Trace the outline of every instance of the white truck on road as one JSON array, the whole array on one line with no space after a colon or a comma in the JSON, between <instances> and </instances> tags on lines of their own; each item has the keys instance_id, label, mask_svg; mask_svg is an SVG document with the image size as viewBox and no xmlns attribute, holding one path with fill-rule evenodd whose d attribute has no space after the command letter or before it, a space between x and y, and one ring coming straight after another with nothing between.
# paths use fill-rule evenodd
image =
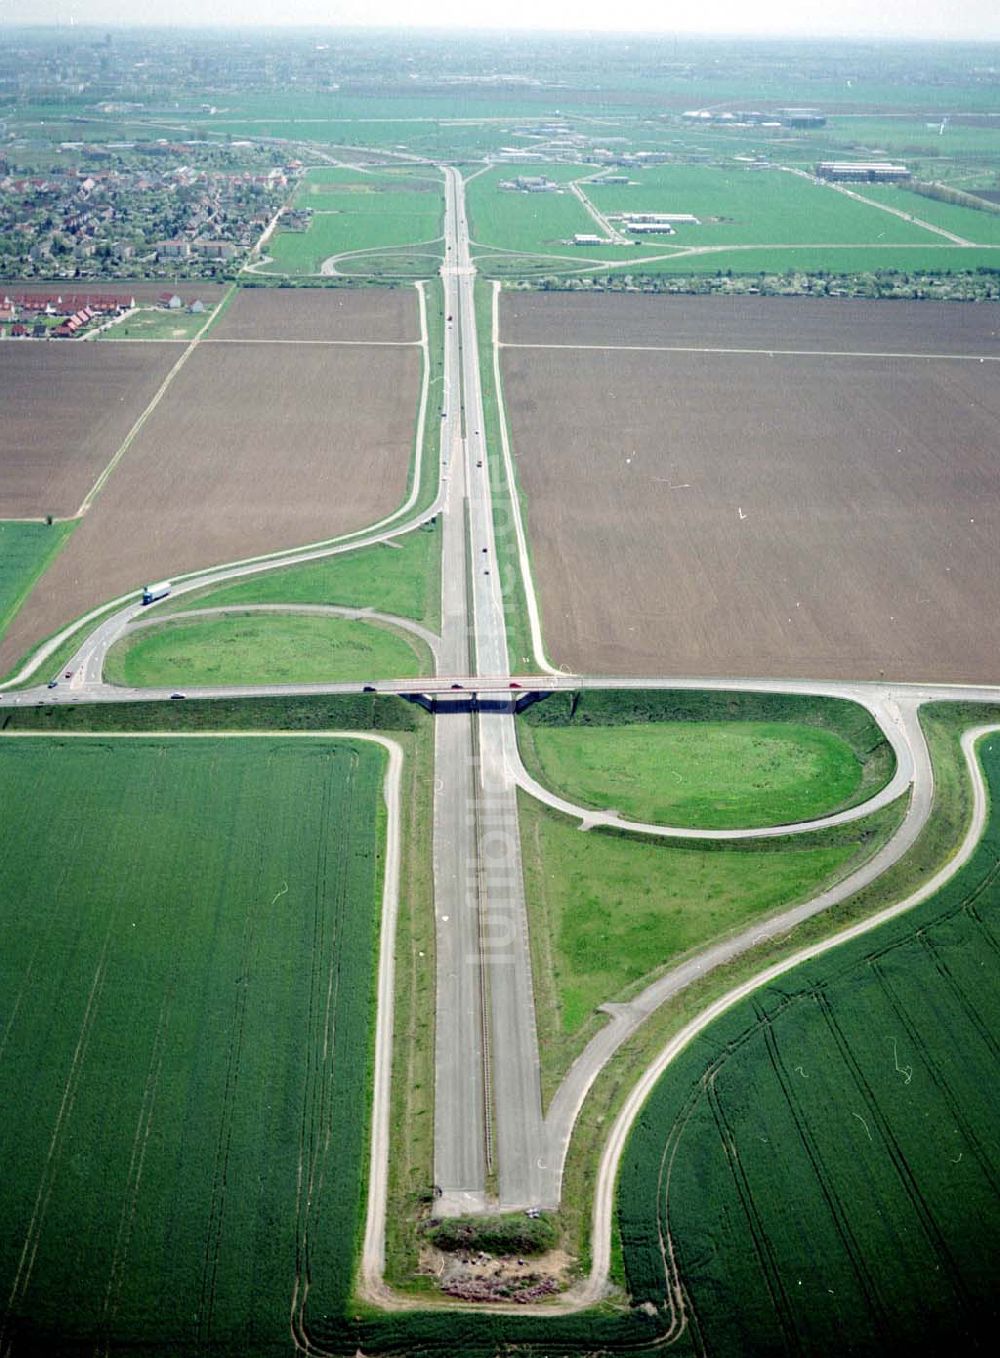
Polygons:
<instances>
[{"instance_id":1,"label":"white truck on road","mask_svg":"<svg viewBox=\"0 0 1000 1358\"><path fill-rule=\"evenodd\" d=\"M144 587L142 597L142 605L148 605L169 595L171 591L171 581L164 581L157 583L148 585Z\"/></svg>"}]
</instances>

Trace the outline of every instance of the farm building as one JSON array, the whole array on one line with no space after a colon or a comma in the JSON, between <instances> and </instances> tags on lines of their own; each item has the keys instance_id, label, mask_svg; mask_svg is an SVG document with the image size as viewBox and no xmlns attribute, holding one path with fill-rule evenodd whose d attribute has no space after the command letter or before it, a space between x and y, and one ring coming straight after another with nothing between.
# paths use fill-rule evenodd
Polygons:
<instances>
[{"instance_id":1,"label":"farm building","mask_svg":"<svg viewBox=\"0 0 1000 1358\"><path fill-rule=\"evenodd\" d=\"M826 125L826 116L817 109L813 108L782 108L777 110L777 116L785 127L801 129L818 128Z\"/></svg>"},{"instance_id":2,"label":"farm building","mask_svg":"<svg viewBox=\"0 0 1000 1358\"><path fill-rule=\"evenodd\" d=\"M905 165L889 162L873 162L865 163L843 162L820 162L816 167L816 174L818 178L834 181L874 182L896 182L911 179L911 172Z\"/></svg>"},{"instance_id":3,"label":"farm building","mask_svg":"<svg viewBox=\"0 0 1000 1358\"><path fill-rule=\"evenodd\" d=\"M700 225L700 219L695 215L688 213L627 213L621 215L621 221L630 229L640 226L668 226L681 224Z\"/></svg>"}]
</instances>

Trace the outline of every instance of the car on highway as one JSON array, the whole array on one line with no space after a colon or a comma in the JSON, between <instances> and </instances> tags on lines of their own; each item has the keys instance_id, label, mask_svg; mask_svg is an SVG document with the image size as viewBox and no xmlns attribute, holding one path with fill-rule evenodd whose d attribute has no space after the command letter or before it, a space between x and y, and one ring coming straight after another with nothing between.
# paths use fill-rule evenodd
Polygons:
<instances>
[{"instance_id":1,"label":"car on highway","mask_svg":"<svg viewBox=\"0 0 1000 1358\"><path fill-rule=\"evenodd\" d=\"M54 679L49 681L47 686L49 690L56 688L58 685L58 680Z\"/></svg>"},{"instance_id":2,"label":"car on highway","mask_svg":"<svg viewBox=\"0 0 1000 1358\"><path fill-rule=\"evenodd\" d=\"M457 682L451 684L451 690L459 690L463 689L463 685Z\"/></svg>"},{"instance_id":3,"label":"car on highway","mask_svg":"<svg viewBox=\"0 0 1000 1358\"><path fill-rule=\"evenodd\" d=\"M185 699L186 695L180 692L175 692L170 695L170 700L181 700Z\"/></svg>"},{"instance_id":4,"label":"car on highway","mask_svg":"<svg viewBox=\"0 0 1000 1358\"><path fill-rule=\"evenodd\" d=\"M71 670L67 670L64 675L64 679L69 679L72 677L73 671Z\"/></svg>"},{"instance_id":5,"label":"car on highway","mask_svg":"<svg viewBox=\"0 0 1000 1358\"><path fill-rule=\"evenodd\" d=\"M363 686L362 692L367 693L372 693L376 692L375 685L367 684Z\"/></svg>"}]
</instances>

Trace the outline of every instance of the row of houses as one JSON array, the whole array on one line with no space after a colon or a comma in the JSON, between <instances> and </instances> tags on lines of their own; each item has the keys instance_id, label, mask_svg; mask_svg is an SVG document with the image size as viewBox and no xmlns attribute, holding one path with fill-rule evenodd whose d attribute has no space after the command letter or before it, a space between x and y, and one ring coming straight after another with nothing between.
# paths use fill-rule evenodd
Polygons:
<instances>
[{"instance_id":1,"label":"row of houses","mask_svg":"<svg viewBox=\"0 0 1000 1358\"><path fill-rule=\"evenodd\" d=\"M59 316L70 317L86 309L92 316L118 313L135 306L135 297L97 292L41 292L32 290L12 290L5 293L0 304L0 322L16 319L33 319L39 316L55 317Z\"/></svg>"}]
</instances>

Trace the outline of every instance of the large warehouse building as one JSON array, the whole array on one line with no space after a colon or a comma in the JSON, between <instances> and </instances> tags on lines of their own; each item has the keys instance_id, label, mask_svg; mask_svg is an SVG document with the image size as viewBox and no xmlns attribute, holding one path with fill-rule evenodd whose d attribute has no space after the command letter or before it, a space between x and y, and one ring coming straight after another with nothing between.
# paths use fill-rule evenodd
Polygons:
<instances>
[{"instance_id":1,"label":"large warehouse building","mask_svg":"<svg viewBox=\"0 0 1000 1358\"><path fill-rule=\"evenodd\" d=\"M816 167L816 174L818 178L835 181L876 182L896 182L911 179L911 171L904 165L888 162L855 163L851 162L821 162Z\"/></svg>"}]
</instances>

